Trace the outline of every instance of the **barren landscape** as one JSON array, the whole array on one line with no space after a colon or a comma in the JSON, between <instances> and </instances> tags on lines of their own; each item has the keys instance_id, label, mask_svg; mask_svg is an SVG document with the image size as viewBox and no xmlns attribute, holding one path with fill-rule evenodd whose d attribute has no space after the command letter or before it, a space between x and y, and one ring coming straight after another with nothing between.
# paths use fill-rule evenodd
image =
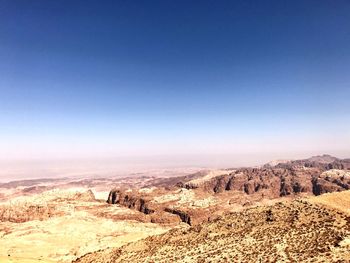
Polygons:
<instances>
[{"instance_id":1,"label":"barren landscape","mask_svg":"<svg viewBox=\"0 0 350 263\"><path fill-rule=\"evenodd\" d=\"M27 180L1 184L0 223L0 262L198 262L274 262L278 261L293 262L342 262L350 260L350 191L350 160L324 155L302 160L272 163L258 167L215 170L203 170L185 175L180 173L132 176L120 178L52 179Z\"/></svg>"},{"instance_id":2,"label":"barren landscape","mask_svg":"<svg viewBox=\"0 0 350 263\"><path fill-rule=\"evenodd\" d=\"M312 0L304 1L284 0L159 1L34 0L0 0L0 263L281 263L350 263L350 18L350 0Z\"/></svg>"}]
</instances>

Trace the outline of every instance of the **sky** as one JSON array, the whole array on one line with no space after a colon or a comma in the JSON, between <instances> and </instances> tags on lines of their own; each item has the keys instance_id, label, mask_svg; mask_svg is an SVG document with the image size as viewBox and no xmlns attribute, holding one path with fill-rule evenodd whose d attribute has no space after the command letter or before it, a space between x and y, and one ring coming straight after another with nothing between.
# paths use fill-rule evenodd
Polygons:
<instances>
[{"instance_id":1,"label":"sky","mask_svg":"<svg viewBox=\"0 0 350 263\"><path fill-rule=\"evenodd\" d=\"M235 160L257 163L273 158L287 158L327 153L350 158L350 2L344 0L330 1L279 1L97 1L34 1L0 0L0 160L85 158L90 159L116 158L143 159L148 163L163 160L196 165L235 164Z\"/></svg>"}]
</instances>

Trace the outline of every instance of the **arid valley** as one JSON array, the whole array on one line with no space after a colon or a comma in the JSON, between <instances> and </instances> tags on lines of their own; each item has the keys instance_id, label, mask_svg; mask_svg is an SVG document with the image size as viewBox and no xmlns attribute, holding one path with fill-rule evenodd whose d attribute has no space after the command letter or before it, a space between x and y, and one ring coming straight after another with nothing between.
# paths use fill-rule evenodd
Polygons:
<instances>
[{"instance_id":1,"label":"arid valley","mask_svg":"<svg viewBox=\"0 0 350 263\"><path fill-rule=\"evenodd\" d=\"M0 184L0 262L195 262L346 262L350 260L350 160L325 155L300 160L273 162L257 167L232 168L219 170L201 170L189 173L171 172L156 175L142 174L118 178L50 179L25 180Z\"/></svg>"}]
</instances>

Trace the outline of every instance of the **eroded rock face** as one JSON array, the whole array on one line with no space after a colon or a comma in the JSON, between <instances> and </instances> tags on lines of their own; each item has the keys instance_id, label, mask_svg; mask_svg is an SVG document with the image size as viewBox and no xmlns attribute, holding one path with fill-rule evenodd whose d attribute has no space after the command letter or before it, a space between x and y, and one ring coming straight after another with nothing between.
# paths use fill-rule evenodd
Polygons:
<instances>
[{"instance_id":1,"label":"eroded rock face","mask_svg":"<svg viewBox=\"0 0 350 263\"><path fill-rule=\"evenodd\" d=\"M157 203L151 202L151 198L139 193L140 192L125 190L117 189L113 189L110 193L107 202L111 204L118 204L125 207L138 211L142 213L150 216L150 221L154 223L168 224L172 224L182 222L186 223L191 225L191 216L196 215L196 218L199 218L195 211L190 211L185 209L175 208L171 207L172 201L168 202L161 203Z\"/></svg>"},{"instance_id":2,"label":"eroded rock face","mask_svg":"<svg viewBox=\"0 0 350 263\"><path fill-rule=\"evenodd\" d=\"M122 262L261 262L348 262L349 257L350 216L343 212L308 202L307 200L296 200L292 202L278 203L272 206L263 206L247 209L243 211L229 214L206 223L185 229L174 229L161 235L149 237L135 243L127 245L121 248L111 249L88 254L75 261L81 263L99 262L103 263Z\"/></svg>"},{"instance_id":3,"label":"eroded rock face","mask_svg":"<svg viewBox=\"0 0 350 263\"><path fill-rule=\"evenodd\" d=\"M151 208L149 200L144 197L141 195L130 192L123 191L118 189L117 189L110 191L107 203L112 204L119 204L126 207L133 209L134 209L145 214L150 214L155 212L155 209Z\"/></svg>"},{"instance_id":4,"label":"eroded rock face","mask_svg":"<svg viewBox=\"0 0 350 263\"><path fill-rule=\"evenodd\" d=\"M249 195L260 193L265 198L271 199L291 195L302 193L308 193L318 195L327 192L340 191L349 189L350 183L350 179L344 177L344 176L335 174L333 177L320 176L326 170L318 168L295 167L291 168L250 168L240 169L230 174L216 177L195 186L189 182L182 185L189 189L201 189L215 193L219 193L232 190L241 191Z\"/></svg>"},{"instance_id":5,"label":"eroded rock face","mask_svg":"<svg viewBox=\"0 0 350 263\"><path fill-rule=\"evenodd\" d=\"M174 222L172 218L167 219L168 214L177 215L181 221L193 225L207 220L213 215L224 208L225 204L246 206L253 205L263 200L275 200L279 198L291 198L301 195L319 195L325 193L342 191L350 189L350 171L331 169L333 167L347 167L349 160L341 160L331 156L325 155L323 156L318 156L303 160L291 161L285 162L274 166L266 165L260 168L242 168L234 170L220 170L219 173L210 172L183 177L181 182L179 177L174 181L175 185L169 185L163 190L168 192L166 195L163 191L162 196L156 196L160 193L142 194L137 191L127 191L115 189L110 192L107 202L111 204L118 204L136 210L145 214L154 214L151 221L166 222ZM218 206L210 204L209 207L213 210L201 207L194 209L188 204L188 200L184 203L181 198L177 200L176 193L176 187L189 192L193 195L191 198L198 194L204 196L202 201L208 199L208 197L216 197L222 201ZM157 217L160 215L166 219L161 219ZM232 193L232 198L227 197ZM162 202L158 201L163 198Z\"/></svg>"},{"instance_id":6,"label":"eroded rock face","mask_svg":"<svg viewBox=\"0 0 350 263\"><path fill-rule=\"evenodd\" d=\"M308 159L296 160L278 164L274 167L284 168L303 167L318 168L323 170L338 169L350 169L350 160L348 159L341 159L328 155L324 155L318 156L314 156Z\"/></svg>"},{"instance_id":7,"label":"eroded rock face","mask_svg":"<svg viewBox=\"0 0 350 263\"><path fill-rule=\"evenodd\" d=\"M350 189L350 171L340 170L330 170L324 172L318 177L314 179L313 186L313 190L315 195L319 195L324 193L337 192L346 190Z\"/></svg>"},{"instance_id":8,"label":"eroded rock face","mask_svg":"<svg viewBox=\"0 0 350 263\"><path fill-rule=\"evenodd\" d=\"M242 204L242 200L249 196L261 199L275 199L288 196L296 196L303 193L308 194L319 195L325 193L342 191L350 188L350 175L342 170L333 170L325 171L318 168L304 168L250 168L240 169L228 174L215 177L203 182L194 184L190 182L181 184L181 186L185 187L194 193L203 191L213 196L216 196L223 193L236 192L242 192L241 200L230 200L230 206L235 202ZM110 193L107 202L111 204L117 204L143 213L147 215L152 214L150 221L155 222L169 224L181 221L188 224L193 225L206 221L212 216L206 208L200 208L192 209L185 205L174 207L175 200L170 199L162 203L153 202L158 198L157 194L141 194L137 191L127 191L119 189L113 189ZM167 195L175 195L171 190ZM178 219L174 219L174 215L178 216ZM216 211L221 209L216 206Z\"/></svg>"},{"instance_id":9,"label":"eroded rock face","mask_svg":"<svg viewBox=\"0 0 350 263\"><path fill-rule=\"evenodd\" d=\"M165 212L171 213L175 215L178 215L180 217L181 221L190 225L191 225L191 218L189 214L189 213L186 212L180 209L165 208Z\"/></svg>"}]
</instances>

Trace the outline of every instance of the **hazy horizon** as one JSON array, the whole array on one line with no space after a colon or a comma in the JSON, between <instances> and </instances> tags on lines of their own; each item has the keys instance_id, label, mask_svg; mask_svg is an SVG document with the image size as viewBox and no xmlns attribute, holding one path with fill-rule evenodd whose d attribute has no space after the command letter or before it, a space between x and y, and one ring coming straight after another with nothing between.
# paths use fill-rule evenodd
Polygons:
<instances>
[{"instance_id":1,"label":"hazy horizon","mask_svg":"<svg viewBox=\"0 0 350 263\"><path fill-rule=\"evenodd\" d=\"M61 178L65 177L72 178L115 177L131 176L140 173L147 173L147 175L162 176L167 176L161 171L174 171L183 172L189 174L204 169L221 169L259 166L275 160L291 160L308 158L317 155L330 154L339 158L350 158L350 154L347 152L332 153L308 152L303 154L293 153L284 154L278 153L262 156L262 153L248 154L226 155L187 155L169 156L163 155L157 156L121 157L99 158L48 159L43 158L33 159L21 159L17 160L9 159L0 159L0 183L8 182L18 180L48 178Z\"/></svg>"},{"instance_id":2,"label":"hazy horizon","mask_svg":"<svg viewBox=\"0 0 350 263\"><path fill-rule=\"evenodd\" d=\"M29 177L35 174L45 174L49 166L60 162L61 170L75 168L67 160L86 160L85 169L98 170L102 162L109 170L138 169L152 167L222 167L260 164L274 159L297 158L326 153L345 158L350 156L350 109L349 104L350 88L350 3L346 1L270 1L266 2L224 1L214 4L210 1L193 2L189 1L139 1L129 2L107 1L102 4L96 1L87 1L82 4L70 1L0 1L0 161L1 177L17 169ZM112 166L109 160L117 160Z\"/></svg>"}]
</instances>

